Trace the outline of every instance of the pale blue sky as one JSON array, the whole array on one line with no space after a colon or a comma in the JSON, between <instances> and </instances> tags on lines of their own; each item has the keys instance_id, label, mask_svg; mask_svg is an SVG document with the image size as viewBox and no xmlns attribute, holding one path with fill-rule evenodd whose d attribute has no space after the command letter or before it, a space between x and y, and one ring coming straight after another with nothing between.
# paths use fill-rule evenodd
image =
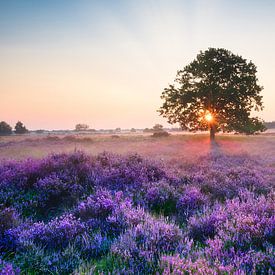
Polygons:
<instances>
[{"instance_id":1,"label":"pale blue sky","mask_svg":"<svg viewBox=\"0 0 275 275\"><path fill-rule=\"evenodd\" d=\"M223 47L254 62L258 68L260 84L265 88L263 92L265 109L260 116L266 120L275 120L275 97L273 80L275 71L275 18L275 1L268 0L258 1L233 0L199 1L136 1L132 0L114 1L24 0L0 0L0 96L1 100L0 119L12 124L19 119L32 129L43 128L73 128L77 122L88 123L92 128L135 127L149 127L156 123L166 124L156 111L161 104L160 94L167 85L173 81L177 70L182 68L195 58L197 53L210 47Z\"/></svg>"}]
</instances>

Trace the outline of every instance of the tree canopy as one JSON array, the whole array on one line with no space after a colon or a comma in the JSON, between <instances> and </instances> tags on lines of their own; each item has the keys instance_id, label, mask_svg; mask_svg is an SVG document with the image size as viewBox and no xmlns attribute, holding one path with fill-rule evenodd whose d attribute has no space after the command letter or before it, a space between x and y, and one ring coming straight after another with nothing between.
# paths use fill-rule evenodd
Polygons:
<instances>
[{"instance_id":1,"label":"tree canopy","mask_svg":"<svg viewBox=\"0 0 275 275\"><path fill-rule=\"evenodd\" d=\"M263 109L262 97L260 93L263 87L258 84L257 69L253 63L225 49L219 48L210 48L203 52L201 51L193 61L182 70L178 70L175 83L164 90L161 96L164 102L159 111L161 115L167 118L169 123L179 123L183 129L187 129L192 131L209 129L214 133L221 130L225 132L236 131L243 133L253 133L257 131L262 131L265 129L262 122L258 117L250 117L252 110L259 111Z\"/></svg>"},{"instance_id":2,"label":"tree canopy","mask_svg":"<svg viewBox=\"0 0 275 275\"><path fill-rule=\"evenodd\" d=\"M21 121L18 121L15 126L15 133L18 134L24 134L28 132L28 130Z\"/></svg>"},{"instance_id":3,"label":"tree canopy","mask_svg":"<svg viewBox=\"0 0 275 275\"><path fill-rule=\"evenodd\" d=\"M89 125L85 124L78 123L80 124L76 124L75 127L75 131L85 131L89 130Z\"/></svg>"},{"instance_id":4,"label":"tree canopy","mask_svg":"<svg viewBox=\"0 0 275 275\"><path fill-rule=\"evenodd\" d=\"M155 124L152 129L153 129L153 132L159 132L163 131L163 125L159 124Z\"/></svg>"},{"instance_id":5,"label":"tree canopy","mask_svg":"<svg viewBox=\"0 0 275 275\"><path fill-rule=\"evenodd\" d=\"M8 135L12 134L12 128L9 124L4 121L1 121L0 124L0 135Z\"/></svg>"}]
</instances>

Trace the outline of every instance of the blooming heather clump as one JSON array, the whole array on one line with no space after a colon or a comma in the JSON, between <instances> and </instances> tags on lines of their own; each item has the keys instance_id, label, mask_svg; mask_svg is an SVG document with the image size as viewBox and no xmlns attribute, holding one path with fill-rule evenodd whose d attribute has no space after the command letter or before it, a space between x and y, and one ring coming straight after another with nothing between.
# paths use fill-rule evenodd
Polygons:
<instances>
[{"instance_id":1,"label":"blooming heather clump","mask_svg":"<svg viewBox=\"0 0 275 275\"><path fill-rule=\"evenodd\" d=\"M128 228L128 227L133 226L145 221L148 215L141 207L134 208L130 200L123 198L123 193L119 191L114 193L113 195L108 191L103 189L99 189L94 194L90 196L84 201L80 202L76 209L75 213L83 222L84 220L87 227L93 230L98 229L108 235L117 236Z\"/></svg>"},{"instance_id":2,"label":"blooming heather clump","mask_svg":"<svg viewBox=\"0 0 275 275\"><path fill-rule=\"evenodd\" d=\"M205 195L201 193L200 189L199 189L195 187L187 187L183 194L180 197L177 203L177 208L178 212L182 217L186 218L191 215L196 211L201 209L206 203L207 199Z\"/></svg>"},{"instance_id":3,"label":"blooming heather clump","mask_svg":"<svg viewBox=\"0 0 275 275\"><path fill-rule=\"evenodd\" d=\"M263 251L259 251L251 249L248 249L245 253L240 249L231 247L227 247L227 243L224 243L224 241L218 237L215 237L215 239L207 241L207 247L205 248L204 255L206 259L210 262L214 259L217 261L233 266L236 269L241 270L246 274L273 274L272 269L274 272L274 247L271 245L267 245Z\"/></svg>"},{"instance_id":4,"label":"blooming heather clump","mask_svg":"<svg viewBox=\"0 0 275 275\"><path fill-rule=\"evenodd\" d=\"M193 170L190 171L190 175L193 182L201 187L202 191L210 195L214 199L223 200L226 198L232 198L238 195L239 190L248 189L258 194L266 194L272 190L272 184L274 188L274 183L269 181L269 175L271 171L256 160L245 155L231 156L219 154L212 156L212 155L200 158L200 159L196 166L192 166Z\"/></svg>"},{"instance_id":5,"label":"blooming heather clump","mask_svg":"<svg viewBox=\"0 0 275 275\"><path fill-rule=\"evenodd\" d=\"M19 217L17 213L14 209L10 208L5 208L1 210L0 211L0 236L2 236L6 230L11 228L14 227L19 224Z\"/></svg>"},{"instance_id":6,"label":"blooming heather clump","mask_svg":"<svg viewBox=\"0 0 275 275\"><path fill-rule=\"evenodd\" d=\"M274 253L275 237L274 239L275 227L275 210L273 196L266 197L262 196L256 198L253 193L247 192L241 192L239 197L226 201L225 205L217 205L211 212L209 208L204 215L190 218L188 229L189 236L200 242L206 242L205 254L208 259L218 259L220 262L229 264L248 272L267 272L273 265L274 259L271 255Z\"/></svg>"},{"instance_id":7,"label":"blooming heather clump","mask_svg":"<svg viewBox=\"0 0 275 275\"><path fill-rule=\"evenodd\" d=\"M8 262L2 261L0 258L0 275L15 275L20 274L20 269L18 268L14 268L12 264L10 263L6 263Z\"/></svg>"},{"instance_id":8,"label":"blooming heather clump","mask_svg":"<svg viewBox=\"0 0 275 275\"><path fill-rule=\"evenodd\" d=\"M244 272L240 270L235 270L233 266L227 265L229 266L225 266L220 263L215 262L211 265L206 259L202 258L198 258L197 260L193 261L189 259L180 258L178 254L177 256L164 256L162 259L162 266L164 270L163 273L164 275L175 274L198 274L202 275L207 274L221 274L225 275L228 274L232 274L245 275L245 272Z\"/></svg>"},{"instance_id":9,"label":"blooming heather clump","mask_svg":"<svg viewBox=\"0 0 275 275\"><path fill-rule=\"evenodd\" d=\"M111 214L115 207L115 203L111 194L106 190L98 190L96 193L90 196L84 201L79 204L77 208L77 211L79 215L82 219L101 218L105 218L109 215Z\"/></svg>"},{"instance_id":10,"label":"blooming heather clump","mask_svg":"<svg viewBox=\"0 0 275 275\"><path fill-rule=\"evenodd\" d=\"M232 247L237 248L242 251L252 248L257 249L262 249L265 245L266 242L275 245L275 205L272 197L267 198L262 196L255 198L253 194L247 192L239 195L240 197L226 202L225 209L227 215L227 219L225 223L221 223L218 229L218 236L226 243L228 248Z\"/></svg>"},{"instance_id":11,"label":"blooming heather clump","mask_svg":"<svg viewBox=\"0 0 275 275\"><path fill-rule=\"evenodd\" d=\"M63 247L67 246L70 242L80 235L85 231L85 226L71 214L68 214L61 217L55 219L46 224L43 222L38 222L25 229L20 227L18 228L12 229L7 232L7 235L15 240L19 246L27 242L32 241L37 244L44 246L47 248L54 248Z\"/></svg>"},{"instance_id":12,"label":"blooming heather clump","mask_svg":"<svg viewBox=\"0 0 275 275\"><path fill-rule=\"evenodd\" d=\"M190 237L197 241L202 242L206 241L209 238L213 238L217 233L217 228L219 223L223 221L218 218L213 214L208 214L210 215L203 215L198 218L197 217L193 217L189 220L188 227L188 231L189 237Z\"/></svg>"},{"instance_id":13,"label":"blooming heather clump","mask_svg":"<svg viewBox=\"0 0 275 275\"><path fill-rule=\"evenodd\" d=\"M167 223L161 220L151 219L153 218L148 218L145 222L131 228L122 235L118 240L112 247L112 253L128 262L130 266L132 266L133 270L144 271L144 267L149 268L155 268L156 263L159 259L160 255L164 253L171 253L175 251L180 242L182 238L182 233L180 229L175 225Z\"/></svg>"},{"instance_id":14,"label":"blooming heather clump","mask_svg":"<svg viewBox=\"0 0 275 275\"><path fill-rule=\"evenodd\" d=\"M246 249L245 248L254 244L256 247L260 247L264 241L270 241L274 240L274 203L271 197L267 198L262 196L255 198L253 194L249 192L240 193L240 198L231 199L226 201L225 205L216 205L212 211L212 209L208 209L205 214L200 215L197 217L192 217L189 222L189 232L190 236L201 241L208 238L212 238L217 234L221 237L228 240L230 243L235 244L240 248Z\"/></svg>"},{"instance_id":15,"label":"blooming heather clump","mask_svg":"<svg viewBox=\"0 0 275 275\"><path fill-rule=\"evenodd\" d=\"M83 194L84 188L80 185L73 181L73 183L68 177L58 174L54 173L42 179L38 180L35 186L34 190L36 191L38 204L39 208L47 211L50 208L58 206L63 203L68 205L73 203Z\"/></svg>"},{"instance_id":16,"label":"blooming heather clump","mask_svg":"<svg viewBox=\"0 0 275 275\"><path fill-rule=\"evenodd\" d=\"M174 186L173 186L167 182L162 181L157 183L151 184L146 188L145 201L145 202L149 207L151 209L157 212L161 212L166 215L172 214L176 209L176 205L177 199L179 195Z\"/></svg>"},{"instance_id":17,"label":"blooming heather clump","mask_svg":"<svg viewBox=\"0 0 275 275\"><path fill-rule=\"evenodd\" d=\"M57 173L61 171L70 175L71 179L83 183L87 180L90 172L90 158L84 154L80 152L76 152L70 155L64 154L59 154L53 155L41 160L28 159L28 160L20 162L18 161L13 161L2 164L0 168L1 173L0 176L0 185L15 185L17 188L26 189L32 188L35 183L40 179L44 177L53 173Z\"/></svg>"},{"instance_id":18,"label":"blooming heather clump","mask_svg":"<svg viewBox=\"0 0 275 275\"><path fill-rule=\"evenodd\" d=\"M82 194L91 190L93 184L90 178L91 172L91 158L80 152L76 152L69 155L63 154L53 155L41 160L28 160L20 162L16 161L6 162L0 165L0 204L7 205L11 205L25 216L41 216L43 214L48 213L50 209L58 207L63 204L68 205L72 205Z\"/></svg>"},{"instance_id":19,"label":"blooming heather clump","mask_svg":"<svg viewBox=\"0 0 275 275\"><path fill-rule=\"evenodd\" d=\"M121 190L128 191L126 190L136 191L141 188L143 182L155 182L168 177L165 172L157 163L151 162L142 158L136 154L125 157L115 156L111 154L106 153L102 153L95 159L94 180L99 186L103 186L109 189L116 190Z\"/></svg>"}]
</instances>

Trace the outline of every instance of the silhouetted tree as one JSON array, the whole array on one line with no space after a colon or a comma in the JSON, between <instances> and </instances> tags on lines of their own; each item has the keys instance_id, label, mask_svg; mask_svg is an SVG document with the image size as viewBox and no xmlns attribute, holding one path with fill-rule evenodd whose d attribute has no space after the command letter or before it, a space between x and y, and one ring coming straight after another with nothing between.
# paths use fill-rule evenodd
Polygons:
<instances>
[{"instance_id":1,"label":"silhouetted tree","mask_svg":"<svg viewBox=\"0 0 275 275\"><path fill-rule=\"evenodd\" d=\"M145 133L149 133L153 132L153 129L146 128L142 131Z\"/></svg>"},{"instance_id":2,"label":"silhouetted tree","mask_svg":"<svg viewBox=\"0 0 275 275\"><path fill-rule=\"evenodd\" d=\"M164 90L161 97L165 101L159 111L161 115L167 118L170 123L179 123L183 129L188 129L192 131L210 129L210 139L214 140L216 132L221 130L225 132L236 131L246 133L253 133L264 130L263 123L259 118L251 118L250 115L252 110L258 111L263 109L261 92L263 87L259 86L256 75L257 71L256 66L251 62L225 49L217 48L210 48L204 52L200 52L194 60L182 70L178 71L175 83Z\"/></svg>"},{"instance_id":3,"label":"silhouetted tree","mask_svg":"<svg viewBox=\"0 0 275 275\"><path fill-rule=\"evenodd\" d=\"M153 131L155 132L159 132L163 131L163 126L160 124L155 124L153 127Z\"/></svg>"},{"instance_id":4,"label":"silhouetted tree","mask_svg":"<svg viewBox=\"0 0 275 275\"><path fill-rule=\"evenodd\" d=\"M15 126L15 133L18 134L24 134L28 132L28 131L27 129L21 121L18 121Z\"/></svg>"},{"instance_id":5,"label":"silhouetted tree","mask_svg":"<svg viewBox=\"0 0 275 275\"><path fill-rule=\"evenodd\" d=\"M9 124L4 121L1 121L0 124L0 135L8 135L12 134L12 128Z\"/></svg>"},{"instance_id":6,"label":"silhouetted tree","mask_svg":"<svg viewBox=\"0 0 275 275\"><path fill-rule=\"evenodd\" d=\"M80 124L76 124L75 129L75 131L87 131L89 128L90 127L86 124L84 124L78 123Z\"/></svg>"}]
</instances>

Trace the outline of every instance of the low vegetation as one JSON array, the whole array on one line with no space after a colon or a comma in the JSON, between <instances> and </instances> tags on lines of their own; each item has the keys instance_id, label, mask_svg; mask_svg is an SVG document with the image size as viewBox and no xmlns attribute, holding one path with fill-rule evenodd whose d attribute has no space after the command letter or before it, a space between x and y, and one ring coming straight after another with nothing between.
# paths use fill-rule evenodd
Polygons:
<instances>
[{"instance_id":1,"label":"low vegetation","mask_svg":"<svg viewBox=\"0 0 275 275\"><path fill-rule=\"evenodd\" d=\"M56 154L40 159L29 159L21 161L2 161L0 165L0 274L92 274L249 274L254 273L271 275L274 271L275 219L274 210L274 170L266 164L265 160L246 155L209 154L201 157L194 163L187 163L180 172L167 167L163 164L136 154L124 155L105 153L90 157L81 151L67 154Z\"/></svg>"}]
</instances>

